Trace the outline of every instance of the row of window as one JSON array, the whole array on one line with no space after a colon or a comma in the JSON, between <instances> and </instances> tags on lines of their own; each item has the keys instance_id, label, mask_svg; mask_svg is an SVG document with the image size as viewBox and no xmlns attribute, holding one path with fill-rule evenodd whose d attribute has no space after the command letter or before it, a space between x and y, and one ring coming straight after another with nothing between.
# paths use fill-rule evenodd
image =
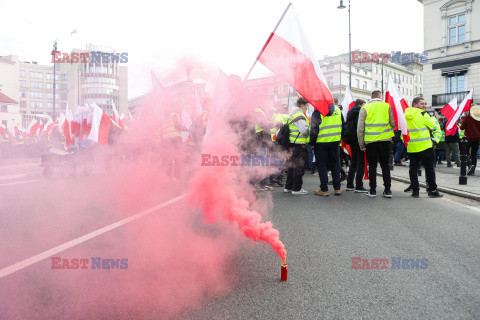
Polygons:
<instances>
[{"instance_id":1,"label":"row of window","mask_svg":"<svg viewBox=\"0 0 480 320\"><path fill-rule=\"evenodd\" d=\"M82 93L85 94L117 94L118 92L119 91L114 89L108 88L87 88L86 90L82 90ZM276 87L274 90L278 91L278 89Z\"/></svg>"},{"instance_id":2,"label":"row of window","mask_svg":"<svg viewBox=\"0 0 480 320\"><path fill-rule=\"evenodd\" d=\"M43 82L31 81L30 84L30 88L37 89L43 89ZM20 80L19 83L19 87L22 88L27 88L27 82L24 80ZM52 90L54 87L53 83L47 83L46 85L46 89L48 90ZM67 85L65 84L61 84L60 88L63 90L65 90L67 89ZM55 89L59 89L59 85L57 84L55 84Z\"/></svg>"},{"instance_id":3,"label":"row of window","mask_svg":"<svg viewBox=\"0 0 480 320\"><path fill-rule=\"evenodd\" d=\"M53 103L51 102L44 103L42 102L30 102L29 107L35 109L41 109L45 106L49 109L53 109ZM27 106L27 102L25 101L20 101L20 107L26 108ZM63 106L62 108L65 108L66 103L62 103L60 104L56 103L56 107Z\"/></svg>"},{"instance_id":4,"label":"row of window","mask_svg":"<svg viewBox=\"0 0 480 320\"><path fill-rule=\"evenodd\" d=\"M44 73L31 71L30 74L30 78L33 79L43 79L43 74ZM27 74L25 70L19 70L19 76L22 78L26 78L26 74ZM46 79L49 80L53 80L54 78L53 74L49 73L46 74ZM67 74L61 74L60 77L61 80L67 80L68 78ZM59 75L57 73L55 76L55 80L57 80L59 79Z\"/></svg>"},{"instance_id":5,"label":"row of window","mask_svg":"<svg viewBox=\"0 0 480 320\"><path fill-rule=\"evenodd\" d=\"M103 83L108 84L117 85L117 80L116 78L104 77L88 77L86 78L82 78L82 82L85 83Z\"/></svg>"}]
</instances>

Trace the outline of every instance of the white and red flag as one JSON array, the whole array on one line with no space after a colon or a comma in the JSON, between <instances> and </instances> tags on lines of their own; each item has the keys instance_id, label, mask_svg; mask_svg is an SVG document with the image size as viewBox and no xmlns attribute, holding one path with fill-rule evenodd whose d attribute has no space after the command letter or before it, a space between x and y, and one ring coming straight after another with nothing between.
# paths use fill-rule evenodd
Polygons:
<instances>
[{"instance_id":1,"label":"white and red flag","mask_svg":"<svg viewBox=\"0 0 480 320\"><path fill-rule=\"evenodd\" d=\"M326 81L308 41L304 33L294 8L290 2L276 27L267 40L264 46L256 59L288 83L323 115L328 114L328 108L333 102L333 98L326 84Z\"/></svg>"},{"instance_id":2,"label":"white and red flag","mask_svg":"<svg viewBox=\"0 0 480 320\"><path fill-rule=\"evenodd\" d=\"M344 121L348 120L347 119L347 115L348 111L350 111L355 104L355 101L352 94L349 86L347 86L346 89L343 99L341 104L343 109L342 108L342 113Z\"/></svg>"},{"instance_id":3,"label":"white and red flag","mask_svg":"<svg viewBox=\"0 0 480 320\"><path fill-rule=\"evenodd\" d=\"M0 135L4 133L6 128L5 128L3 124L0 124Z\"/></svg>"},{"instance_id":4,"label":"white and red flag","mask_svg":"<svg viewBox=\"0 0 480 320\"><path fill-rule=\"evenodd\" d=\"M123 113L120 115L119 122L119 126L123 129L125 129L126 119L125 115Z\"/></svg>"},{"instance_id":5,"label":"white and red flag","mask_svg":"<svg viewBox=\"0 0 480 320\"><path fill-rule=\"evenodd\" d=\"M407 125L405 117L405 110L409 107L406 101L400 93L394 83L390 72L388 76L388 80L387 91L385 97L385 102L389 103L393 111L394 116L396 125L396 130L401 130L402 135L405 146L407 146L410 139Z\"/></svg>"},{"instance_id":6,"label":"white and red flag","mask_svg":"<svg viewBox=\"0 0 480 320\"><path fill-rule=\"evenodd\" d=\"M473 98L473 88L460 104L452 118L448 121L446 128L446 136L448 130L449 134L447 135L451 135L452 130L455 130L453 134L455 134L456 129L454 127L461 115L463 113L469 110L471 106Z\"/></svg>"},{"instance_id":7,"label":"white and red flag","mask_svg":"<svg viewBox=\"0 0 480 320\"><path fill-rule=\"evenodd\" d=\"M54 125L55 125L51 117L49 117L49 119L46 124L45 127L44 131L47 135L52 133L54 129Z\"/></svg>"},{"instance_id":8,"label":"white and red flag","mask_svg":"<svg viewBox=\"0 0 480 320\"><path fill-rule=\"evenodd\" d=\"M107 145L109 131L112 120L101 108L94 104L93 106L92 121L92 125L90 133L88 139L100 145Z\"/></svg>"},{"instance_id":9,"label":"white and red flag","mask_svg":"<svg viewBox=\"0 0 480 320\"><path fill-rule=\"evenodd\" d=\"M35 134L38 129L40 125L36 119L32 119L27 129L28 134L33 135Z\"/></svg>"},{"instance_id":10,"label":"white and red flag","mask_svg":"<svg viewBox=\"0 0 480 320\"><path fill-rule=\"evenodd\" d=\"M112 107L113 113L112 111L113 117L113 121L117 124L119 125L120 123L120 119L118 111L112 99L111 103L112 101Z\"/></svg>"},{"instance_id":11,"label":"white and red flag","mask_svg":"<svg viewBox=\"0 0 480 320\"><path fill-rule=\"evenodd\" d=\"M452 136L456 134L458 126L454 125L450 126L458 108L457 101L457 96L455 95L453 99L445 106L439 111L444 115L447 120L447 123L445 127L445 135L448 136ZM457 123L453 120L453 124Z\"/></svg>"}]
</instances>

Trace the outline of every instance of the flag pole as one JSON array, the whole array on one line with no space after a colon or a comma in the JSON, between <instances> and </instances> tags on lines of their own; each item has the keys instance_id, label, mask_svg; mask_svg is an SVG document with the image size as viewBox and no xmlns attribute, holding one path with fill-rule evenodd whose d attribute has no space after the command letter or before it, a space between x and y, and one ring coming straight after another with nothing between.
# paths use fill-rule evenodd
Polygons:
<instances>
[{"instance_id":1,"label":"flag pole","mask_svg":"<svg viewBox=\"0 0 480 320\"><path fill-rule=\"evenodd\" d=\"M256 64L259 58L269 43L279 25L283 19L288 10L292 5L291 1L287 6L283 13L272 32L268 38L266 42L255 60L249 71L245 77L242 84L243 85L248 78Z\"/></svg>"}]
</instances>

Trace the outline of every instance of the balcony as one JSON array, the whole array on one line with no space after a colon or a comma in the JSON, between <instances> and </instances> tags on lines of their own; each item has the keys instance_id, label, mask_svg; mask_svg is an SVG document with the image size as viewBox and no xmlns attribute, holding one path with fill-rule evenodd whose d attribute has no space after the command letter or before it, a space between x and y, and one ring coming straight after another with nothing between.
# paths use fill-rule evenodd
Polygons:
<instances>
[{"instance_id":1,"label":"balcony","mask_svg":"<svg viewBox=\"0 0 480 320\"><path fill-rule=\"evenodd\" d=\"M442 94L438 94L432 95L432 106L445 106L449 101L455 97L456 94L457 98L458 103L459 103L468 95L469 91L461 91L463 92L446 93Z\"/></svg>"}]
</instances>

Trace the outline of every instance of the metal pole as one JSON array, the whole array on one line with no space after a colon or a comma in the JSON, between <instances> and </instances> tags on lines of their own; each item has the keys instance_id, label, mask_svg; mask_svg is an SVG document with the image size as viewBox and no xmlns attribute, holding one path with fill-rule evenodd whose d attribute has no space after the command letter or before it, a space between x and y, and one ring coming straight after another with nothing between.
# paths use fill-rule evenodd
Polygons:
<instances>
[{"instance_id":1,"label":"metal pole","mask_svg":"<svg viewBox=\"0 0 480 320\"><path fill-rule=\"evenodd\" d=\"M382 74L382 87L381 85L382 89L382 97L384 94L384 73L383 62L383 58L381 63L382 65L382 72L381 70Z\"/></svg>"},{"instance_id":2,"label":"metal pole","mask_svg":"<svg viewBox=\"0 0 480 320\"><path fill-rule=\"evenodd\" d=\"M350 0L349 1L349 11L348 9L349 17L349 85L351 89L352 87L352 70L351 53L351 27L350 10Z\"/></svg>"},{"instance_id":3,"label":"metal pole","mask_svg":"<svg viewBox=\"0 0 480 320\"><path fill-rule=\"evenodd\" d=\"M467 171L468 151L468 145L464 137L462 139L459 144L460 144L460 159L461 165L460 169L459 184L462 185L466 185L467 183Z\"/></svg>"},{"instance_id":4,"label":"metal pole","mask_svg":"<svg viewBox=\"0 0 480 320\"><path fill-rule=\"evenodd\" d=\"M53 85L53 114L55 119L56 119L55 104L56 81L55 79L56 77L56 69L55 58L54 60L54 64ZM55 40L54 45L54 52L58 51L57 50L57 40Z\"/></svg>"}]
</instances>

